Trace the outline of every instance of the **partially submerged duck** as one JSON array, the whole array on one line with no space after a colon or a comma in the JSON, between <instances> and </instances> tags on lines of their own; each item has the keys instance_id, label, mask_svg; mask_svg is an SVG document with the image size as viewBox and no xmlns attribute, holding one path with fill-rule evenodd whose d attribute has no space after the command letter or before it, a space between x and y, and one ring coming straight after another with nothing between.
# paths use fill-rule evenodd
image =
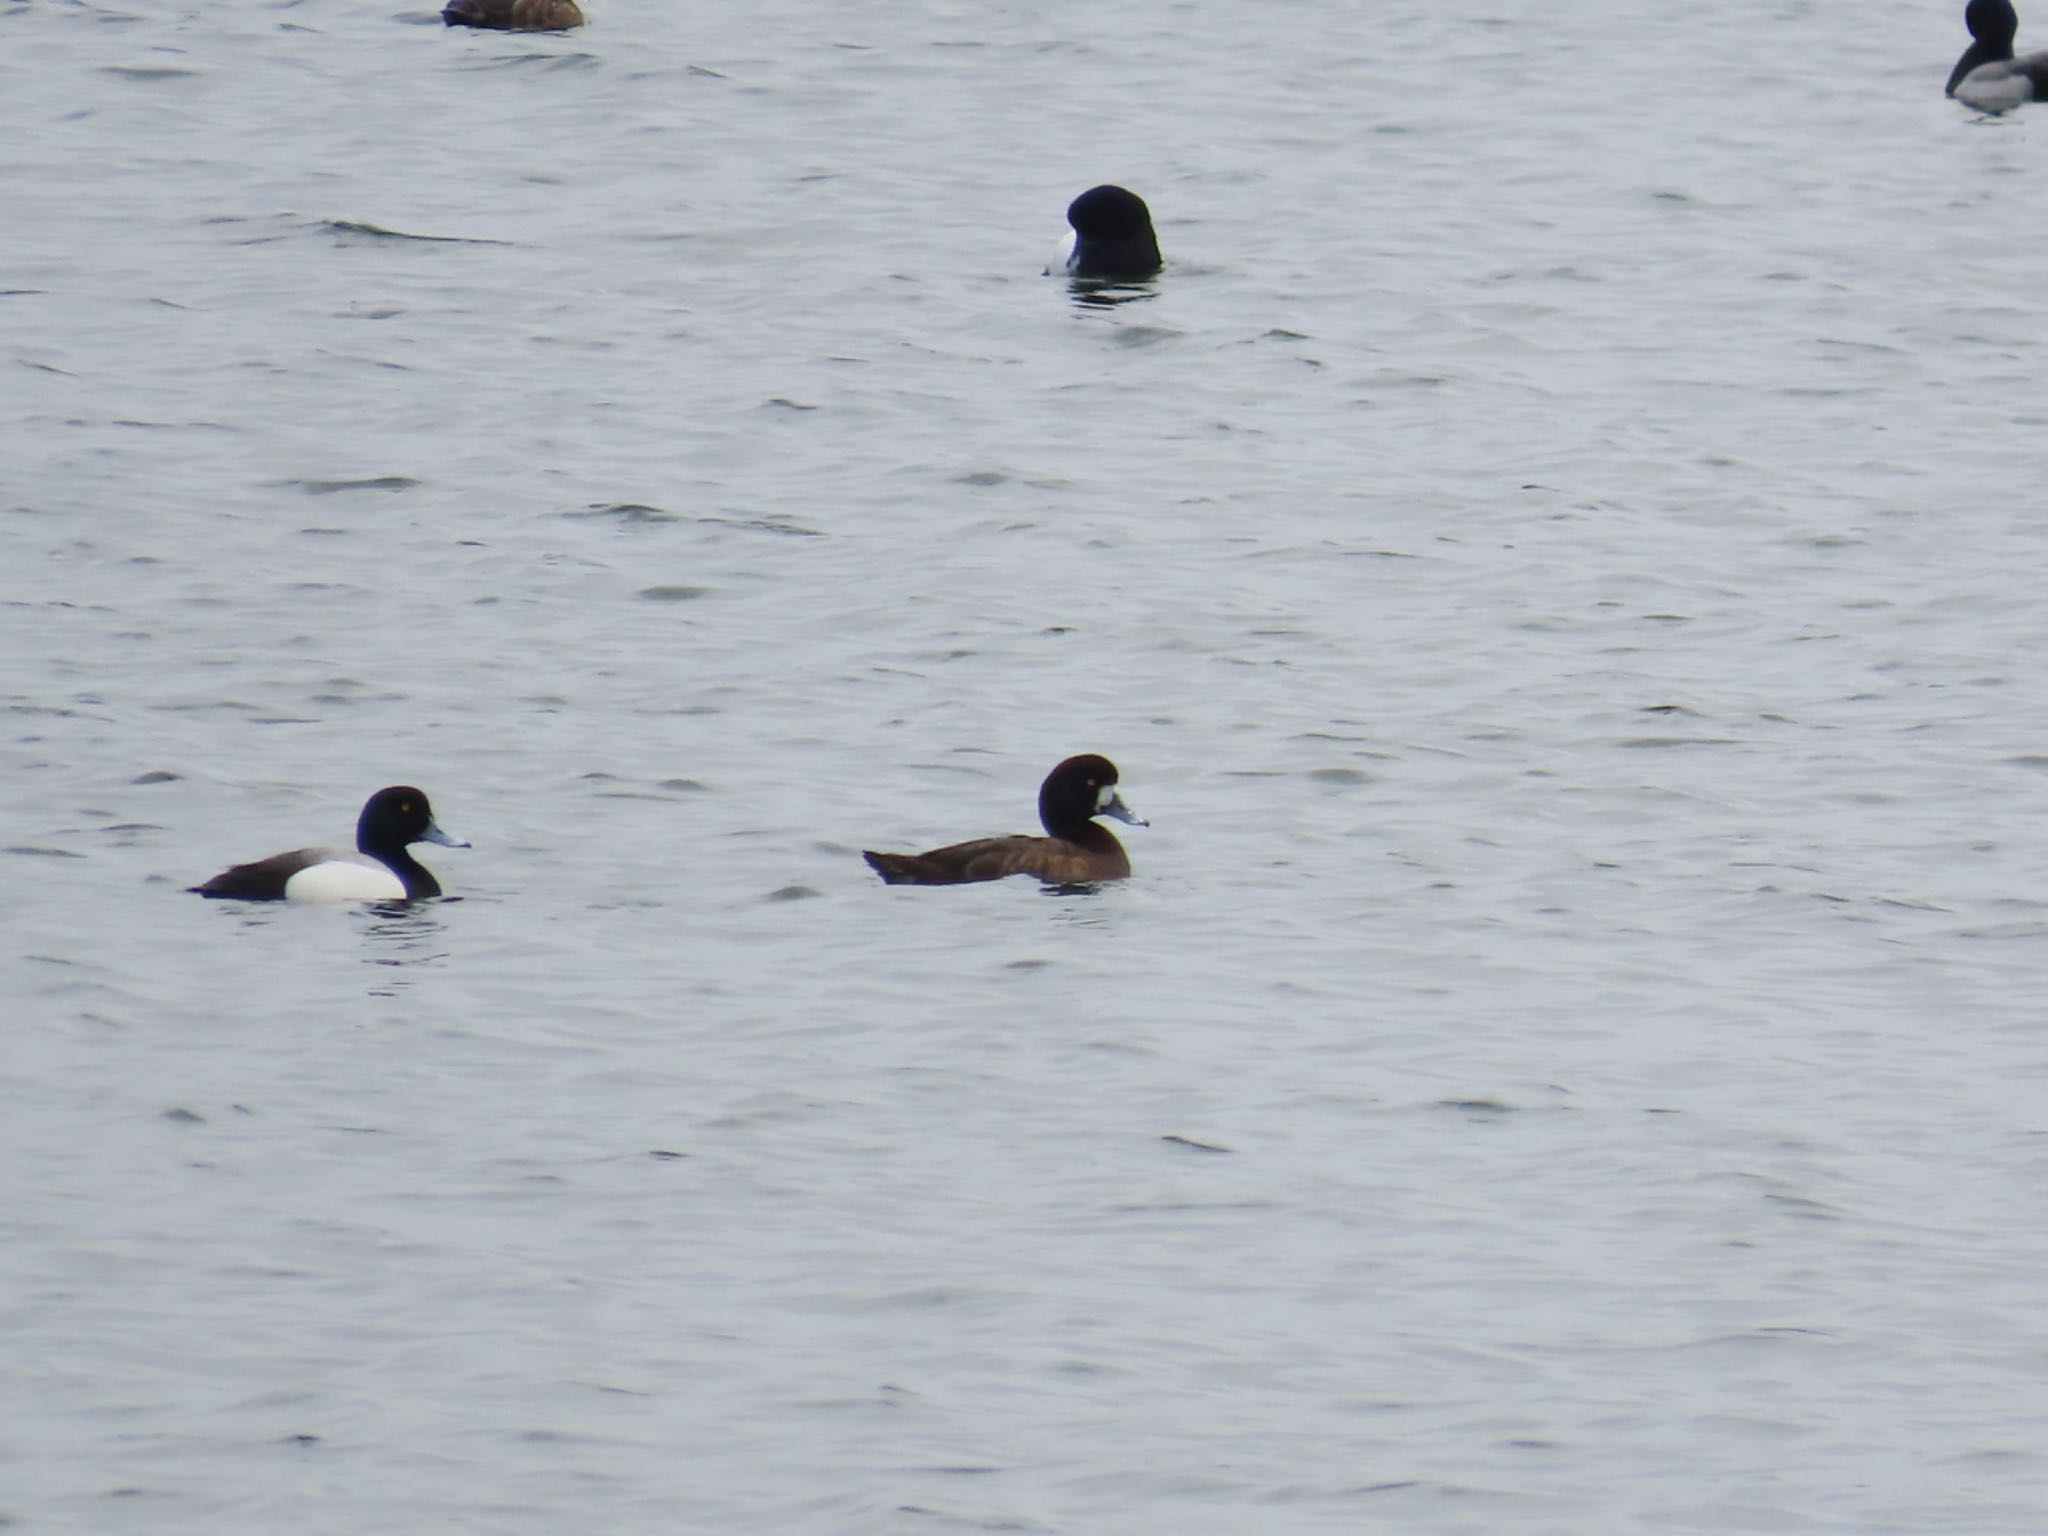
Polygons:
<instances>
[{"instance_id":1,"label":"partially submerged duck","mask_svg":"<svg viewBox=\"0 0 2048 1536\"><path fill-rule=\"evenodd\" d=\"M1061 274L1081 278L1112 280L1146 278L1158 274L1163 264L1148 206L1140 196L1120 186L1104 184L1090 189L1074 199L1066 212L1072 231L1065 253L1055 269Z\"/></svg>"},{"instance_id":2,"label":"partially submerged duck","mask_svg":"<svg viewBox=\"0 0 2048 1536\"><path fill-rule=\"evenodd\" d=\"M583 25L584 17L574 0L450 0L441 13L446 25L501 30L528 31L563 31Z\"/></svg>"},{"instance_id":3,"label":"partially submerged duck","mask_svg":"<svg viewBox=\"0 0 2048 1536\"><path fill-rule=\"evenodd\" d=\"M1047 836L1015 835L977 839L918 854L863 852L863 857L886 883L897 884L945 885L989 881L1023 873L1055 885L1082 884L1126 878L1132 873L1128 856L1114 835L1093 819L1105 815L1133 825L1149 825L1126 807L1118 792L1118 770L1108 759L1089 753L1064 760L1044 780L1039 793L1039 816Z\"/></svg>"},{"instance_id":4,"label":"partially submerged duck","mask_svg":"<svg viewBox=\"0 0 2048 1536\"><path fill-rule=\"evenodd\" d=\"M357 824L356 853L324 847L303 848L230 868L190 891L212 898L329 902L350 901L398 901L437 897L443 892L434 875L411 856L409 845L424 841L452 847L469 847L438 828L425 794L409 785L382 788L365 803Z\"/></svg>"},{"instance_id":5,"label":"partially submerged duck","mask_svg":"<svg viewBox=\"0 0 2048 1536\"><path fill-rule=\"evenodd\" d=\"M1958 60L1945 88L1945 94L1984 113L2001 113L2031 101L2048 99L2048 52L2037 52L2015 58L2013 45L2018 19L2010 0L1968 0L1965 16L1973 41Z\"/></svg>"}]
</instances>

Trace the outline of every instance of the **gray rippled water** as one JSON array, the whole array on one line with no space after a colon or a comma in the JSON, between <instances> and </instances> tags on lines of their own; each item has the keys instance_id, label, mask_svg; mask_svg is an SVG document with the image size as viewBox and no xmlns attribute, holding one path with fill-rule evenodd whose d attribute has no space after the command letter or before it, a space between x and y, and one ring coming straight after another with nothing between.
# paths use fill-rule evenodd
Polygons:
<instances>
[{"instance_id":1,"label":"gray rippled water","mask_svg":"<svg viewBox=\"0 0 2048 1536\"><path fill-rule=\"evenodd\" d=\"M0 1524L26 1531L1166 1532L2029 1532L2048 1521L2043 1439L2044 711L2037 170L2048 114L1981 121L1941 99L1961 6L1447 7L590 7L571 36L449 33L430 12L275 2L230 11L34 0L0 9L0 311L6 908ZM1083 749L1121 764L1136 877L1097 893L883 888L857 853L1027 828L1045 769ZM371 788L417 781L470 850L424 850L454 899L403 911L237 908L182 893L229 861L345 834ZM1105 179L1147 194L1170 266L1116 304L1041 275L1068 197Z\"/></svg>"}]
</instances>

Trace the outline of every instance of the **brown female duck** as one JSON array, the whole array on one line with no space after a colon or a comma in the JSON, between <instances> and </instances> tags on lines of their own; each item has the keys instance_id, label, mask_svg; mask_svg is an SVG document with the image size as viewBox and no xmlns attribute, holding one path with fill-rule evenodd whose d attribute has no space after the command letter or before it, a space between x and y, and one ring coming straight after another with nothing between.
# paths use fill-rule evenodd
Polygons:
<instances>
[{"instance_id":1,"label":"brown female duck","mask_svg":"<svg viewBox=\"0 0 2048 1536\"><path fill-rule=\"evenodd\" d=\"M574 0L450 0L441 13L446 25L499 30L532 31L558 31L571 29L584 24L583 15Z\"/></svg>"},{"instance_id":2,"label":"brown female duck","mask_svg":"<svg viewBox=\"0 0 2048 1536\"><path fill-rule=\"evenodd\" d=\"M1108 759L1091 753L1065 759L1045 778L1039 793L1039 816L1047 836L1014 835L973 840L915 855L864 851L863 856L886 883L940 885L988 881L1025 873L1053 885L1082 884L1126 878L1132 873L1128 856L1114 835L1093 818L1105 815L1132 825L1149 825L1129 810L1118 793L1118 770Z\"/></svg>"}]
</instances>

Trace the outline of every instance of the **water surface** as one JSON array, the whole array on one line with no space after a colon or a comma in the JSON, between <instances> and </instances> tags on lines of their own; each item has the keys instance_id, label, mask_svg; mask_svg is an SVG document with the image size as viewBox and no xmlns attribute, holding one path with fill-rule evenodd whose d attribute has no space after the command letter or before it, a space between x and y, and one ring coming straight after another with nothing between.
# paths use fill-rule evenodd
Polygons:
<instances>
[{"instance_id":1,"label":"water surface","mask_svg":"<svg viewBox=\"0 0 2048 1536\"><path fill-rule=\"evenodd\" d=\"M0 507L9 1024L4 1033L6 1518L23 1530L1165 1531L2036 1533L2043 1523L2043 770L2037 162L2048 116L1975 121L1939 94L1964 32L1944 6L1305 8L617 8L574 35L448 33L426 12L268 4L236 13L39 2L5 10ZM1095 894L882 888L857 853L1029 828L1038 778L1082 749L1122 765L1136 878ZM424 850L454 899L403 912L242 908L181 893L228 862L345 835L367 793L416 781L472 851ZM1039 275L1069 197L1101 179L1138 187L1158 214L1167 274L1114 305Z\"/></svg>"}]
</instances>

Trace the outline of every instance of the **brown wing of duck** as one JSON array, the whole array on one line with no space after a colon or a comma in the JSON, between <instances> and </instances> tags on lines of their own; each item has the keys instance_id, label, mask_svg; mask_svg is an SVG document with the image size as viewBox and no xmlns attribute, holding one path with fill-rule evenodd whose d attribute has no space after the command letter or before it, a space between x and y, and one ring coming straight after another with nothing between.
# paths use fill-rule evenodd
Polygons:
<instances>
[{"instance_id":1,"label":"brown wing of duck","mask_svg":"<svg viewBox=\"0 0 2048 1536\"><path fill-rule=\"evenodd\" d=\"M528 31L566 30L582 25L584 18L574 0L449 0L442 13L445 24L491 29Z\"/></svg>"},{"instance_id":2,"label":"brown wing of duck","mask_svg":"<svg viewBox=\"0 0 2048 1536\"><path fill-rule=\"evenodd\" d=\"M1023 874L1054 884L1078 884L1128 877L1129 861L1114 838L1101 829L1091 828L1106 846L1085 846L1068 840L1020 835L975 840L917 854L898 854L864 851L863 856L887 884L942 885L988 881Z\"/></svg>"}]
</instances>

